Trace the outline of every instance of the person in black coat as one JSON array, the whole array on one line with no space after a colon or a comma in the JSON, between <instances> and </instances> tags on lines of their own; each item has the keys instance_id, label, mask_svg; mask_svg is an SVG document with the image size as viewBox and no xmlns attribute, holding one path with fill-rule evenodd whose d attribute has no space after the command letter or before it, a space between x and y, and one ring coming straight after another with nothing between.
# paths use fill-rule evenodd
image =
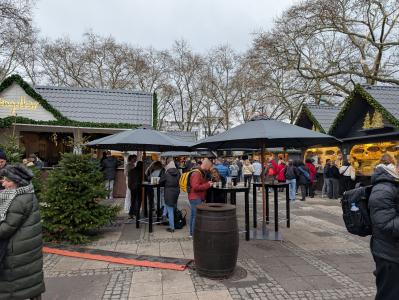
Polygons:
<instances>
[{"instance_id":1,"label":"person in black coat","mask_svg":"<svg viewBox=\"0 0 399 300\"><path fill-rule=\"evenodd\" d=\"M306 187L307 185L310 181L310 175L308 167L307 168L303 162L298 160L294 164L298 171L297 183L297 187L299 187L301 191L301 201L305 201L306 199ZM307 173L308 176L304 175Z\"/></svg>"},{"instance_id":2,"label":"person in black coat","mask_svg":"<svg viewBox=\"0 0 399 300\"><path fill-rule=\"evenodd\" d=\"M391 156L385 153L381 159L379 164L376 168L371 180L373 185L369 200L369 206L372 225L372 236L370 244L371 250L376 266L376 271L375 271L377 291L376 300L390 300L399 299L399 284L396 282L399 277L399 175Z\"/></svg>"},{"instance_id":3,"label":"person in black coat","mask_svg":"<svg viewBox=\"0 0 399 300\"><path fill-rule=\"evenodd\" d=\"M180 174L179 170L177 170L176 166L173 160L168 163L168 164L165 168L166 171L162 174L159 182L161 186L164 186L164 196L165 206L168 214L169 224L169 228L166 230L173 233L175 229L174 222L174 212L177 205L178 199L180 192L179 184Z\"/></svg>"},{"instance_id":4,"label":"person in black coat","mask_svg":"<svg viewBox=\"0 0 399 300\"><path fill-rule=\"evenodd\" d=\"M140 207L142 191L141 184L143 180L143 162L139 160L136 164L136 166L128 171L128 186L131 192L131 203L129 211L129 217L133 219L134 216L138 216L139 211Z\"/></svg>"},{"instance_id":5,"label":"person in black coat","mask_svg":"<svg viewBox=\"0 0 399 300\"><path fill-rule=\"evenodd\" d=\"M330 187L328 190L328 197L331 199L338 199L339 197L339 183L340 175L339 170L337 166L337 162L335 161L334 160L332 164L330 167L327 171L327 174L330 179Z\"/></svg>"}]
</instances>

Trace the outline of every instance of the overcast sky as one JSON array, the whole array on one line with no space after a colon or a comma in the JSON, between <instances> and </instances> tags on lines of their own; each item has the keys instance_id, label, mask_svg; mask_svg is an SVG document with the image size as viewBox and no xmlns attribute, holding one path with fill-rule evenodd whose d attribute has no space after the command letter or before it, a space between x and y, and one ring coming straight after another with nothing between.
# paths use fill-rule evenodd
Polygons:
<instances>
[{"instance_id":1,"label":"overcast sky","mask_svg":"<svg viewBox=\"0 0 399 300\"><path fill-rule=\"evenodd\" d=\"M183 39L187 40L194 50L203 52L217 45L228 43L235 49L239 51L245 51L250 46L253 33L263 29L270 29L273 19L298 0L39 0L36 5L34 20L36 25L41 31L42 35L53 38L68 36L75 40L80 40L83 33L89 30L102 35L112 35L119 41L127 42L133 45L144 47L152 46L157 49L166 49L171 47L174 40Z\"/></svg>"}]
</instances>

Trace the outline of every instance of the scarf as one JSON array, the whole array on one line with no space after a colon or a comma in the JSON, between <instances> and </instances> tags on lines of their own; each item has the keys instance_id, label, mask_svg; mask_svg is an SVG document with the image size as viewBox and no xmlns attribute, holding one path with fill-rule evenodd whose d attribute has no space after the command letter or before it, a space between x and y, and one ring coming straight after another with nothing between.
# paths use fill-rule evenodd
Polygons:
<instances>
[{"instance_id":1,"label":"scarf","mask_svg":"<svg viewBox=\"0 0 399 300\"><path fill-rule=\"evenodd\" d=\"M396 169L395 165L391 164L387 165L383 164L380 164L375 167L377 168L383 168L385 171L396 179L399 180L399 175Z\"/></svg>"},{"instance_id":2,"label":"scarf","mask_svg":"<svg viewBox=\"0 0 399 300\"><path fill-rule=\"evenodd\" d=\"M4 221L6 219L6 215L9 208L12 202L17 195L21 195L27 193L34 193L34 189L32 184L29 184L29 185L17 188L18 189L7 189L0 192L0 223Z\"/></svg>"}]
</instances>

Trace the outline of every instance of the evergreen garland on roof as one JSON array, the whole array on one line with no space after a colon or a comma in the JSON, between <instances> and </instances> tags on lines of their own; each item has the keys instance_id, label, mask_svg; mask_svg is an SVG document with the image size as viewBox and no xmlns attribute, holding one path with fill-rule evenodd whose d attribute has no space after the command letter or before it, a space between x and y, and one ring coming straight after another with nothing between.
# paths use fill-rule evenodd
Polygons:
<instances>
[{"instance_id":1,"label":"evergreen garland on roof","mask_svg":"<svg viewBox=\"0 0 399 300\"><path fill-rule=\"evenodd\" d=\"M341 110L338 114L330 128L328 133L332 136L334 131L338 125L343 119L349 109L352 105L356 95L359 95L362 99L366 100L369 105L382 114L383 117L393 125L399 127L399 121L390 113L377 101L368 93L365 90L360 84L356 84L353 90L345 100L344 104Z\"/></svg>"},{"instance_id":2,"label":"evergreen garland on roof","mask_svg":"<svg viewBox=\"0 0 399 300\"><path fill-rule=\"evenodd\" d=\"M157 129L158 123L158 104L157 93L155 92L153 93L152 104L152 127L155 129Z\"/></svg>"},{"instance_id":3,"label":"evergreen garland on roof","mask_svg":"<svg viewBox=\"0 0 399 300\"><path fill-rule=\"evenodd\" d=\"M310 119L313 124L321 133L325 133L325 131L318 121L317 120L313 115L309 109L306 105L305 103L302 108L305 113L309 119Z\"/></svg>"},{"instance_id":4,"label":"evergreen garland on roof","mask_svg":"<svg viewBox=\"0 0 399 300\"><path fill-rule=\"evenodd\" d=\"M14 83L18 84L27 94L35 100L38 101L41 106L52 114L56 119L52 121L38 121L23 117L16 117L12 116L4 118L0 118L0 128L4 128L9 127L14 123L42 125L64 126L83 127L106 128L124 128L128 129L135 128L139 127L140 125L124 123L108 123L84 122L71 120L65 117L56 109L51 105L27 83L17 74L15 74L7 78L1 83L0 88L0 93L9 87Z\"/></svg>"}]
</instances>

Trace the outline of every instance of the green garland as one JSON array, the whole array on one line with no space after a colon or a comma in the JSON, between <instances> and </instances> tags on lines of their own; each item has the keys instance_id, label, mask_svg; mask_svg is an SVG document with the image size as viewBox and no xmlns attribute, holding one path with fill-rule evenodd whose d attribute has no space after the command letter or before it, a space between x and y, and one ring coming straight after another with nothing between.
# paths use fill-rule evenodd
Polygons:
<instances>
[{"instance_id":1,"label":"green garland","mask_svg":"<svg viewBox=\"0 0 399 300\"><path fill-rule=\"evenodd\" d=\"M309 109L306 105L305 103L302 108L305 113L309 119L310 119L313 124L314 125L319 129L321 133L325 133L325 131L318 121L317 120L313 115Z\"/></svg>"},{"instance_id":2,"label":"green garland","mask_svg":"<svg viewBox=\"0 0 399 300\"><path fill-rule=\"evenodd\" d=\"M38 121L27 118L21 117L14 117L12 116L4 118L0 118L0 128L5 128L9 127L14 123L30 124L41 125L51 125L66 126L83 127L106 128L124 128L128 129L135 128L139 127L140 125L131 124L125 123L106 123L84 122L71 120L65 117L56 109L52 106L44 99L27 83L17 74L15 74L7 78L1 83L0 88L0 93L10 86L15 82L17 84L31 97L35 100L38 101L41 106L52 114L57 120L51 121Z\"/></svg>"},{"instance_id":3,"label":"green garland","mask_svg":"<svg viewBox=\"0 0 399 300\"><path fill-rule=\"evenodd\" d=\"M155 92L153 93L152 112L152 127L155 129L157 129L158 123L158 104L157 93Z\"/></svg>"},{"instance_id":4,"label":"green garland","mask_svg":"<svg viewBox=\"0 0 399 300\"><path fill-rule=\"evenodd\" d=\"M359 95L362 99L366 100L368 104L381 113L383 117L393 125L399 128L399 121L390 113L377 101L368 93L364 89L360 84L356 84L353 90L350 94L345 100L344 104L341 110L335 119L333 123L328 132L330 135L334 135L334 131L338 125L343 119L349 109L352 105L356 95Z\"/></svg>"}]
</instances>

